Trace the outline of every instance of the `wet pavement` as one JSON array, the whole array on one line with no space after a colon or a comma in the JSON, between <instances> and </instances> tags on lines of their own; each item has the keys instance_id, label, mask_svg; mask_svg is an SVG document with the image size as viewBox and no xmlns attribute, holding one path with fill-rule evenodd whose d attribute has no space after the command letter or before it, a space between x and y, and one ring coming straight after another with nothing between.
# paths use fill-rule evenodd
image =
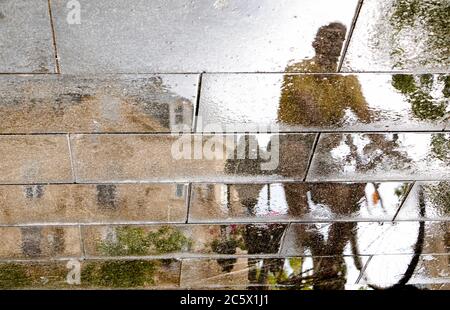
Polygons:
<instances>
[{"instance_id":1,"label":"wet pavement","mask_svg":"<svg viewBox=\"0 0 450 310\"><path fill-rule=\"evenodd\" d=\"M0 0L0 217L0 289L45 288L81 289L94 288L195 289L383 289L387 288L450 289L450 78L448 21L449 3L445 0L283 1L196 0L192 1L121 1Z\"/></svg>"}]
</instances>

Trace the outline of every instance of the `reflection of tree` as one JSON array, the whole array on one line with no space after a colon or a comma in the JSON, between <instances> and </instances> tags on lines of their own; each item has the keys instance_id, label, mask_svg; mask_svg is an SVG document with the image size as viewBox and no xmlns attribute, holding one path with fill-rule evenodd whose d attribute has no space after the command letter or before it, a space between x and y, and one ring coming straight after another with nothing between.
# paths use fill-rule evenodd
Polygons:
<instances>
[{"instance_id":1,"label":"reflection of tree","mask_svg":"<svg viewBox=\"0 0 450 310\"><path fill-rule=\"evenodd\" d=\"M441 133L437 134L432 135L431 142L431 151L433 152L433 156L447 164L450 164L450 135Z\"/></svg>"},{"instance_id":2,"label":"reflection of tree","mask_svg":"<svg viewBox=\"0 0 450 310\"><path fill-rule=\"evenodd\" d=\"M392 0L389 23L393 30L390 34L393 46L391 52L391 56L394 61L394 68L403 68L410 57L405 56L405 50L415 49L414 42L407 40L405 47L403 37L411 33L418 33L419 29L421 38L424 42L420 55L426 56L420 61L423 66L429 63L447 63L449 56L450 37L448 31L450 16L450 3L446 0Z\"/></svg>"},{"instance_id":3,"label":"reflection of tree","mask_svg":"<svg viewBox=\"0 0 450 310\"><path fill-rule=\"evenodd\" d=\"M442 208L440 213L445 214L450 214L450 182L440 182L437 184L432 186L428 186L423 189L431 201L432 204L438 208Z\"/></svg>"},{"instance_id":4,"label":"reflection of tree","mask_svg":"<svg viewBox=\"0 0 450 310\"><path fill-rule=\"evenodd\" d=\"M392 85L405 96L407 100L411 105L414 116L422 120L445 120L449 121L449 114L447 111L450 94L450 75L439 75L425 74L416 76L403 74L392 75ZM450 139L444 134L433 134L431 140L431 150L435 158L440 160L449 162Z\"/></svg>"},{"instance_id":5,"label":"reflection of tree","mask_svg":"<svg viewBox=\"0 0 450 310\"><path fill-rule=\"evenodd\" d=\"M422 120L437 120L442 118L445 116L449 96L450 98L450 76L444 75L433 76L432 74L425 74L417 76L400 74L392 75L392 85L405 96L407 100L411 105L414 116ZM436 97L436 88L441 85L443 97Z\"/></svg>"}]
</instances>

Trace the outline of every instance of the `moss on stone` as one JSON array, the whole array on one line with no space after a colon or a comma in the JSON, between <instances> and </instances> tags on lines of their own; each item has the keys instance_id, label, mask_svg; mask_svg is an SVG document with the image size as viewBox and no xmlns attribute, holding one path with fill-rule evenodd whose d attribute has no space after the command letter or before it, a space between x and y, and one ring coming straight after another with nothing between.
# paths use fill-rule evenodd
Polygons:
<instances>
[{"instance_id":1,"label":"moss on stone","mask_svg":"<svg viewBox=\"0 0 450 310\"><path fill-rule=\"evenodd\" d=\"M23 265L13 263L9 263L5 264L0 264L0 289L17 288L21 288L31 286L32 282L31 278L27 274L26 269Z\"/></svg>"},{"instance_id":2,"label":"moss on stone","mask_svg":"<svg viewBox=\"0 0 450 310\"><path fill-rule=\"evenodd\" d=\"M81 274L81 279L83 283L89 286L100 287L127 288L130 287L143 287L155 284L154 275L158 265L153 261L106 261L104 262L93 262L86 265Z\"/></svg>"},{"instance_id":3,"label":"moss on stone","mask_svg":"<svg viewBox=\"0 0 450 310\"><path fill-rule=\"evenodd\" d=\"M114 256L146 255L151 254L162 254L182 251L183 249L191 247L192 241L176 228L168 226L164 226L153 232L151 231L147 233L143 228L126 226L117 228L116 232L117 236L116 240L103 242L98 246L99 250L103 255Z\"/></svg>"}]
</instances>

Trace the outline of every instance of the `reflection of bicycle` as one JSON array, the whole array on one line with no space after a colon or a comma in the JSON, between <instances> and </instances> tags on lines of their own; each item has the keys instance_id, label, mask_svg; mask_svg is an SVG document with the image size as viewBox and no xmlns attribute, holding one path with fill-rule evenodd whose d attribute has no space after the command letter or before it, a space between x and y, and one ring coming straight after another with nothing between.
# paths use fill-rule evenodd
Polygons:
<instances>
[{"instance_id":1,"label":"reflection of bicycle","mask_svg":"<svg viewBox=\"0 0 450 310\"><path fill-rule=\"evenodd\" d=\"M417 238L414 244L414 252L412 258L407 267L405 271L402 275L400 279L394 284L390 286L383 287L373 283L370 278L363 269L364 264L362 263L360 254L359 253L358 238L356 234L356 231L352 231L350 239L351 244L351 248L355 265L361 274L364 280L370 288L378 290L393 289L406 288L417 289L416 287L411 285L407 285L407 284L413 275L416 268L419 262L421 254L422 255L425 236L425 222L423 221L419 221L419 225ZM419 199L420 217L425 218L425 203L422 194Z\"/></svg>"}]
</instances>

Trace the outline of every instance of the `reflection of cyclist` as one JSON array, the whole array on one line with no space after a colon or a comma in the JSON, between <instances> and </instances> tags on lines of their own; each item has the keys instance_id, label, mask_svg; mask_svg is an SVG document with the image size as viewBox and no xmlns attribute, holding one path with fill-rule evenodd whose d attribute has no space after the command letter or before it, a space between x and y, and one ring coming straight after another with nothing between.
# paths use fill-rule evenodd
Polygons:
<instances>
[{"instance_id":1,"label":"reflection of cyclist","mask_svg":"<svg viewBox=\"0 0 450 310\"><path fill-rule=\"evenodd\" d=\"M278 115L278 120L282 123L288 125L317 126L326 126L339 125L348 110L354 113L362 121L366 122L370 121L370 114L357 77L353 76L329 75L285 75L283 83ZM293 226L296 238L296 246L310 250L314 261L314 273L312 281L314 289L344 289L346 281L346 269L343 257L335 254L342 254L346 245L350 240L356 224L350 222L346 223L334 223L329 226L329 231L327 241L315 227L301 225ZM349 215L359 209L358 201L364 196L364 184L352 186L336 184L331 186L317 184L308 189L309 185L285 184L284 188L290 215L300 217L310 211L309 200L304 195L309 190L324 203L329 206L335 214ZM339 23L331 23L318 29L313 45L316 53L312 59L286 67L287 72L299 71L308 72L336 72L338 60L346 34L346 27ZM281 154L290 150L281 144ZM299 278L299 283L291 283L295 285L302 283ZM280 161L281 166L287 165ZM331 255L335 257L326 257Z\"/></svg>"}]
</instances>

